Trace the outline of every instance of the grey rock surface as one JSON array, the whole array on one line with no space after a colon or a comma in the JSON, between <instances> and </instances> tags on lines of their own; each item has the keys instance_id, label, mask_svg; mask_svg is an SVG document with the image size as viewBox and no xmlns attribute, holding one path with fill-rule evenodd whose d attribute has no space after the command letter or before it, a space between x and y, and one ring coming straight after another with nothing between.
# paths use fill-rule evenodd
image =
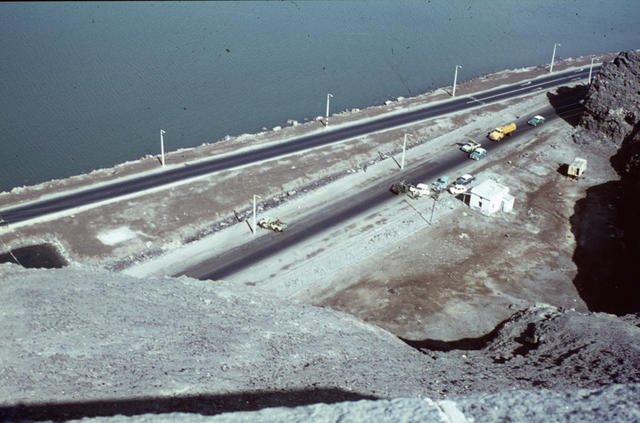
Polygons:
<instances>
[{"instance_id":1,"label":"grey rock surface","mask_svg":"<svg viewBox=\"0 0 640 423\"><path fill-rule=\"evenodd\" d=\"M348 315L331 310L277 300L260 293L256 288L182 278L138 279L95 269L71 268L52 270L27 270L12 264L0 265L0 336L0 419L66 420L87 417L180 413L210 415L231 412L381 398L426 397L437 399L471 393L486 393L545 387L556 389L593 388L614 383L640 382L640 318L631 315L621 319L611 315L582 313L541 305L519 311L482 338L445 342L434 340L402 341L387 332Z\"/></svg>"},{"instance_id":2,"label":"grey rock surface","mask_svg":"<svg viewBox=\"0 0 640 423\"><path fill-rule=\"evenodd\" d=\"M2 265L0 332L3 337L0 353L4 371L0 374L0 396L2 403L94 400L244 392L337 389L350 398L352 392L371 397L411 396L421 392L425 385L420 372L427 359L389 333L346 314L310 306L283 302L242 287L183 278L138 279L91 269L26 270L14 265Z\"/></svg>"},{"instance_id":3,"label":"grey rock surface","mask_svg":"<svg viewBox=\"0 0 640 423\"><path fill-rule=\"evenodd\" d=\"M588 90L582 119L574 134L574 140L579 144L593 146L614 145L618 150L610 159L611 164L620 177L620 181L613 181L589 188L585 199L576 203L576 212L581 216L572 222L578 243L574 259L580 270L575 282L583 297L590 305L590 310L622 314L640 311L640 287L634 274L628 270L633 268L640 259L640 227L637 223L637 211L640 206L640 117L640 50L622 52L612 62L604 63L601 70L594 78Z\"/></svg>"},{"instance_id":4,"label":"grey rock surface","mask_svg":"<svg viewBox=\"0 0 640 423\"><path fill-rule=\"evenodd\" d=\"M120 416L77 420L95 423L109 423L117 421L125 421L129 423L165 423L177 421L192 423L314 422L377 422L382 423L415 422L460 423L522 422L537 423L560 422L573 423L596 422L617 422L626 423L640 421L640 384L623 385L611 385L596 389L585 389L554 391L546 390L503 392L495 394L478 394L459 397L449 400L434 401L428 398L404 398L389 400L364 400L331 404L317 404L292 408L276 407L253 412L226 413L215 416L206 416L185 413L149 414L127 418Z\"/></svg>"},{"instance_id":5,"label":"grey rock surface","mask_svg":"<svg viewBox=\"0 0 640 423\"><path fill-rule=\"evenodd\" d=\"M630 135L638 139L637 127L640 120L640 52L632 50L620 53L612 62L603 63L601 70L593 79L588 91L585 103L585 108L580 125L586 131L605 142L609 142L619 145Z\"/></svg>"},{"instance_id":6,"label":"grey rock surface","mask_svg":"<svg viewBox=\"0 0 640 423\"><path fill-rule=\"evenodd\" d=\"M517 312L483 337L447 342L432 340L409 341L410 344L420 349L435 360L431 370L441 370L440 379L446 382L443 388L457 393L484 392L496 392L511 389L525 389L538 388L565 389L573 387L596 387L615 383L640 382L640 318L631 314L624 319L605 313L581 313L570 310L562 310L546 305L538 305ZM451 360L454 356L458 358L457 365L449 367L436 364L441 359Z\"/></svg>"}]
</instances>

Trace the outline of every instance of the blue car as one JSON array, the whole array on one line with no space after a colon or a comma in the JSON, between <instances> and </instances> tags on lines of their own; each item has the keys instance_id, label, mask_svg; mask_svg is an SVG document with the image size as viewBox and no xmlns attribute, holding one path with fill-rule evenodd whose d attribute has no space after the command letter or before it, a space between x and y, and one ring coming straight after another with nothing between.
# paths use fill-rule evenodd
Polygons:
<instances>
[{"instance_id":1,"label":"blue car","mask_svg":"<svg viewBox=\"0 0 640 423\"><path fill-rule=\"evenodd\" d=\"M474 160L479 160L481 159L487 155L487 150L486 150L482 148L478 148L469 155L469 159L470 158Z\"/></svg>"},{"instance_id":2,"label":"blue car","mask_svg":"<svg viewBox=\"0 0 640 423\"><path fill-rule=\"evenodd\" d=\"M536 126L545 122L546 119L542 116L541 115L537 115L529 119L527 123L532 126Z\"/></svg>"},{"instance_id":3,"label":"blue car","mask_svg":"<svg viewBox=\"0 0 640 423\"><path fill-rule=\"evenodd\" d=\"M455 184L462 185L466 185L470 183L477 178L474 176L470 174L464 174L456 179Z\"/></svg>"}]
</instances>

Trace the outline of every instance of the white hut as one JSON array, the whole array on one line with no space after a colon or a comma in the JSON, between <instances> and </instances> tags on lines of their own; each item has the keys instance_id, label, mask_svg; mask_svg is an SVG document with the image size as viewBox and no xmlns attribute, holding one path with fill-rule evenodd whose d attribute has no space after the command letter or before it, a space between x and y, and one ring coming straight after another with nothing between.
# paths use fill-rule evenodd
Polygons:
<instances>
[{"instance_id":1,"label":"white hut","mask_svg":"<svg viewBox=\"0 0 640 423\"><path fill-rule=\"evenodd\" d=\"M486 215L490 215L498 211L510 212L513 208L514 202L514 197L509 194L509 188L496 182L496 181L489 179L472 188L469 192L469 206L473 209L479 210Z\"/></svg>"}]
</instances>

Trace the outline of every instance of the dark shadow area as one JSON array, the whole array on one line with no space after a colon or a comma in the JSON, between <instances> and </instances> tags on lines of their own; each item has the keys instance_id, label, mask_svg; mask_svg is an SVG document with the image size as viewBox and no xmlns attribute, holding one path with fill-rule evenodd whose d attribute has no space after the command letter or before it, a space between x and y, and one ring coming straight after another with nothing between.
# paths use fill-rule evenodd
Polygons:
<instances>
[{"instance_id":1,"label":"dark shadow area","mask_svg":"<svg viewBox=\"0 0 640 423\"><path fill-rule=\"evenodd\" d=\"M519 336L513 339L522 345L514 350L514 354L520 355L524 356L530 351L537 349L539 345L539 343L535 334L536 328L535 323L528 323L527 327L523 333Z\"/></svg>"},{"instance_id":2,"label":"dark shadow area","mask_svg":"<svg viewBox=\"0 0 640 423\"><path fill-rule=\"evenodd\" d=\"M606 312L619 315L640 312L640 285L636 266L640 261L640 229L638 222L640 199L640 125L636 125L632 132L623 141L619 150L609 161L621 177L620 181L609 182L589 188L586 197L577 202L570 220L572 231L577 241L577 246L572 257L579 270L573 282L590 311Z\"/></svg>"},{"instance_id":3,"label":"dark shadow area","mask_svg":"<svg viewBox=\"0 0 640 423\"><path fill-rule=\"evenodd\" d=\"M557 169L557 172L561 175L566 177L568 174L569 164L567 163L562 163L561 165L560 163Z\"/></svg>"},{"instance_id":4,"label":"dark shadow area","mask_svg":"<svg viewBox=\"0 0 640 423\"><path fill-rule=\"evenodd\" d=\"M416 340L410 340L399 337L403 342L412 347L423 352L423 350L447 352L454 350L479 350L487 347L490 342L495 339L501 329L510 319L510 318L501 322L490 332L482 336L474 338L464 338L453 341L445 341L432 339Z\"/></svg>"},{"instance_id":5,"label":"dark shadow area","mask_svg":"<svg viewBox=\"0 0 640 423\"><path fill-rule=\"evenodd\" d=\"M566 122L575 127L580 123L584 108L581 104L578 108L576 105L579 101L584 99L588 91L588 85L578 85L574 87L561 87L557 89L557 93L549 92L547 93L547 97L551 105L554 109L557 115L563 118ZM575 109L575 113L571 113L571 109Z\"/></svg>"},{"instance_id":6,"label":"dark shadow area","mask_svg":"<svg viewBox=\"0 0 640 423\"><path fill-rule=\"evenodd\" d=\"M41 404L5 406L0 407L0 421L42 421L46 420L61 421L89 417L103 417L119 415L132 416L151 413L156 414L179 412L206 415L214 415L227 412L252 411L270 407L294 407L322 403L328 404L347 401L356 401L364 399L375 400L379 398L333 388L270 392L243 392L234 394L218 395L202 395L181 397L159 398L146 398L47 403Z\"/></svg>"},{"instance_id":7,"label":"dark shadow area","mask_svg":"<svg viewBox=\"0 0 640 423\"><path fill-rule=\"evenodd\" d=\"M56 247L50 244L39 244L37 245L29 246L17 248L0 255L0 263L4 263L9 262L18 264L26 268L61 268L69 264L64 258Z\"/></svg>"},{"instance_id":8,"label":"dark shadow area","mask_svg":"<svg viewBox=\"0 0 640 423\"><path fill-rule=\"evenodd\" d=\"M623 193L621 181L611 181L588 189L586 197L576 202L573 214L570 218L571 229L575 237L577 245L573 255L573 260L578 269L574 284L580 296L585 302L590 311L606 312L616 314L623 314L632 311L631 290L625 274L633 268L626 268L625 252L623 234L619 219L619 210L623 205Z\"/></svg>"}]
</instances>

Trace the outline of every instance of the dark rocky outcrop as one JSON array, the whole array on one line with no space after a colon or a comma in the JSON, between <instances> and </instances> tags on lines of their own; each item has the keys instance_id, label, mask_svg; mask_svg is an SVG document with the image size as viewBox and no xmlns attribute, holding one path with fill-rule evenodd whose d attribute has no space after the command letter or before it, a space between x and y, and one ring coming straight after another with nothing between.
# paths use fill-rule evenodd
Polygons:
<instances>
[{"instance_id":1,"label":"dark rocky outcrop","mask_svg":"<svg viewBox=\"0 0 640 423\"><path fill-rule=\"evenodd\" d=\"M602 145L613 145L619 150L609 161L620 177L620 181L612 181L592 187L587 191L587 197L576 204L575 213L571 220L573 231L579 243L573 258L579 268L575 283L582 297L592 310L621 314L640 311L640 286L637 282L636 266L640 259L640 227L637 216L640 209L640 53L636 51L621 52L611 63L605 63L590 85L581 122L574 136L574 140L587 148Z\"/></svg>"},{"instance_id":2,"label":"dark rocky outcrop","mask_svg":"<svg viewBox=\"0 0 640 423\"><path fill-rule=\"evenodd\" d=\"M640 53L636 51L627 51L621 53L611 62L603 64L601 70L593 79L588 91L585 103L585 109L580 123L582 130L578 131L576 139L580 141L587 141L594 138L604 142L610 142L619 145L626 141L639 142L637 125L640 121Z\"/></svg>"}]
</instances>

